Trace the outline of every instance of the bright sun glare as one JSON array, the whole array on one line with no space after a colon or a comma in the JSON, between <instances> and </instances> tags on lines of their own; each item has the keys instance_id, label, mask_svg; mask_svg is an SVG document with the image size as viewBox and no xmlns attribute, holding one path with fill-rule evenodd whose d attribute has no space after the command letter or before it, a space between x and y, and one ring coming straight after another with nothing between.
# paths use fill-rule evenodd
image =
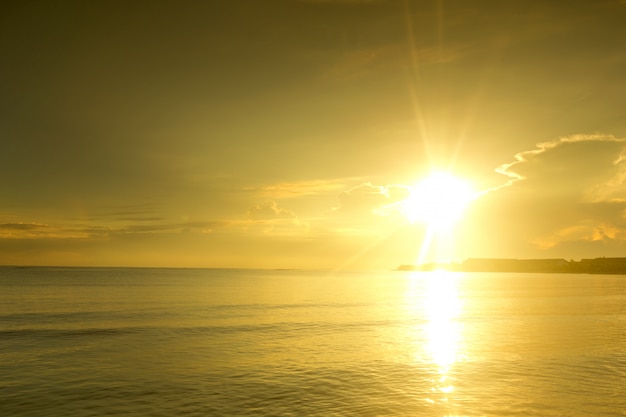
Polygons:
<instances>
[{"instance_id":1,"label":"bright sun glare","mask_svg":"<svg viewBox=\"0 0 626 417\"><path fill-rule=\"evenodd\" d=\"M412 222L418 221L423 223L432 230L442 230L451 228L459 219L467 205L472 200L474 195L472 188L468 182L447 172L434 172L411 189L411 194L404 204L404 211L407 218Z\"/></svg>"}]
</instances>

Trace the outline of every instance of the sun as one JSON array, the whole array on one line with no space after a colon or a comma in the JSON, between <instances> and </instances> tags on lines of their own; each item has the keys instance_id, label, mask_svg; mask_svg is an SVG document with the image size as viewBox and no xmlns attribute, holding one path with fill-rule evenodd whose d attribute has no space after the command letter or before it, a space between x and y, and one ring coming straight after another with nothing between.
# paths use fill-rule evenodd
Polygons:
<instances>
[{"instance_id":1,"label":"sun","mask_svg":"<svg viewBox=\"0 0 626 417\"><path fill-rule=\"evenodd\" d=\"M421 222L434 232L451 229L459 220L468 204L474 197L474 193L469 182L446 172L437 171L432 173L416 185L411 188L409 197L403 202L403 212L410 222Z\"/></svg>"}]
</instances>

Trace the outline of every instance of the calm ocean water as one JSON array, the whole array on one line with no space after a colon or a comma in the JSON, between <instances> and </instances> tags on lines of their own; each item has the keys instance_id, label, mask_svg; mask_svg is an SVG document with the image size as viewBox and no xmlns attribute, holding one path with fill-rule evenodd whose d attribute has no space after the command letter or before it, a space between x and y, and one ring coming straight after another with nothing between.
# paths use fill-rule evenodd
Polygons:
<instances>
[{"instance_id":1,"label":"calm ocean water","mask_svg":"<svg viewBox=\"0 0 626 417\"><path fill-rule=\"evenodd\" d=\"M606 275L417 273L405 272L334 272L174 269L71 268L0 268L0 416L412 416L626 416L626 277Z\"/></svg>"}]
</instances>

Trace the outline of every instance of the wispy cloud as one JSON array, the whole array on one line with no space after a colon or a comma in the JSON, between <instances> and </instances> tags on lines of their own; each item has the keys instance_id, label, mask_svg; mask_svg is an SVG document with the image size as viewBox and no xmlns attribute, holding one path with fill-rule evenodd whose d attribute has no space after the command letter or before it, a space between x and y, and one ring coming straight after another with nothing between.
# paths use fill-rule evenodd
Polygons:
<instances>
[{"instance_id":1,"label":"wispy cloud","mask_svg":"<svg viewBox=\"0 0 626 417\"><path fill-rule=\"evenodd\" d=\"M612 135L604 135L598 134L588 135L580 134L560 138L556 140L538 143L535 149L528 150L520 152L514 155L515 161L501 165L494 170L500 174L507 176L509 179L506 183L488 190L486 192L493 191L505 187L513 185L515 182L527 179L527 175L522 172L529 170L528 165L537 165L541 162L543 157L548 153L573 144L586 143L597 144L592 154L584 154L580 156L597 159L599 156L603 156L606 152L599 149L604 144L619 144L619 150L612 162L612 167L620 167L620 172L622 171L621 166L626 158L626 150L622 145L626 144L626 139L622 138L618 138ZM562 163L566 163L569 161L558 161Z\"/></svg>"},{"instance_id":2,"label":"wispy cloud","mask_svg":"<svg viewBox=\"0 0 626 417\"><path fill-rule=\"evenodd\" d=\"M85 238L91 235L90 231L71 228L67 228L57 225L51 225L43 223L31 222L17 222L13 223L6 223L0 224L0 239L68 239Z\"/></svg>"},{"instance_id":3,"label":"wispy cloud","mask_svg":"<svg viewBox=\"0 0 626 417\"><path fill-rule=\"evenodd\" d=\"M540 237L531 242L541 249L550 249L566 242L585 242L620 241L626 241L626 227L620 227L610 224L603 223L597 224L591 221L585 221L584 224L580 224L571 226L564 227L549 235Z\"/></svg>"},{"instance_id":4,"label":"wispy cloud","mask_svg":"<svg viewBox=\"0 0 626 417\"><path fill-rule=\"evenodd\" d=\"M517 153L512 162L501 165L495 171L509 178L503 185L489 189L485 193L510 188L510 192L506 193L507 207L518 223L523 224L528 240L540 249L551 249L563 244L577 242L595 243L626 240L626 139L602 134L584 135L580 134L561 138L537 144L535 148Z\"/></svg>"},{"instance_id":5,"label":"wispy cloud","mask_svg":"<svg viewBox=\"0 0 626 417\"><path fill-rule=\"evenodd\" d=\"M259 231L266 235L299 235L308 232L309 228L308 222L299 219L294 212L279 206L278 203L272 200L268 200L253 206L248 209L248 221L245 225L245 228L248 232L253 231Z\"/></svg>"},{"instance_id":6,"label":"wispy cloud","mask_svg":"<svg viewBox=\"0 0 626 417\"><path fill-rule=\"evenodd\" d=\"M8 223L0 224L0 230L36 230L49 227L48 225L39 223L29 223L19 222L17 223Z\"/></svg>"},{"instance_id":7,"label":"wispy cloud","mask_svg":"<svg viewBox=\"0 0 626 417\"><path fill-rule=\"evenodd\" d=\"M312 180L292 182L284 182L266 185L259 188L248 188L248 190L259 194L260 196L272 199L281 199L308 196L325 195L331 195L340 193L353 184L358 183L364 180L358 177L351 177L349 178L341 178L326 180Z\"/></svg>"},{"instance_id":8,"label":"wispy cloud","mask_svg":"<svg viewBox=\"0 0 626 417\"><path fill-rule=\"evenodd\" d=\"M381 186L366 182L341 193L339 196L340 206L335 208L335 212L350 216L357 214L384 215L387 208L398 202L403 200L408 197L409 191L408 187L401 185L389 185Z\"/></svg>"},{"instance_id":9,"label":"wispy cloud","mask_svg":"<svg viewBox=\"0 0 626 417\"><path fill-rule=\"evenodd\" d=\"M49 224L34 222L20 222L0 224L0 239L56 240L71 239L106 239L130 235L167 234L189 232L210 233L216 229L226 227L232 223L227 221L203 221L201 222L159 223L150 224L138 223L110 226L97 226L81 224Z\"/></svg>"},{"instance_id":10,"label":"wispy cloud","mask_svg":"<svg viewBox=\"0 0 626 417\"><path fill-rule=\"evenodd\" d=\"M114 229L111 229L111 234L140 234L157 233L175 233L197 231L197 232L208 233L217 228L222 228L227 226L232 223L225 221L202 221L200 222L189 222L171 223L153 224L149 225L143 224L134 224Z\"/></svg>"},{"instance_id":11,"label":"wispy cloud","mask_svg":"<svg viewBox=\"0 0 626 417\"><path fill-rule=\"evenodd\" d=\"M275 201L265 201L265 202L255 205L248 210L248 217L252 220L263 220L286 219L293 219L297 217L293 212L280 207L278 205Z\"/></svg>"}]
</instances>

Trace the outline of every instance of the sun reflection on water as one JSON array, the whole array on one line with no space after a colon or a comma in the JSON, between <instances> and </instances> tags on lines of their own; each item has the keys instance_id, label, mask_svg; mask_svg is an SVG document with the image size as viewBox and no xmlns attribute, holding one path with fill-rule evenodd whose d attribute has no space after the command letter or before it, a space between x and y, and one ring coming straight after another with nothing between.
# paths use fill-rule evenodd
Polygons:
<instances>
[{"instance_id":1,"label":"sun reflection on water","mask_svg":"<svg viewBox=\"0 0 626 417\"><path fill-rule=\"evenodd\" d=\"M462 324L457 320L462 312L462 304L459 294L458 284L462 275L447 271L435 271L427 273L419 273L414 275L407 291L407 296L416 301L422 300L413 305L415 309L419 309L426 321L423 330L423 348L422 352L426 353L426 360L434 367L433 384L430 390L431 394L426 397L425 401L431 404L446 404L450 406L455 390L452 373L453 365L462 358L461 345Z\"/></svg>"},{"instance_id":2,"label":"sun reflection on water","mask_svg":"<svg viewBox=\"0 0 626 417\"><path fill-rule=\"evenodd\" d=\"M457 359L460 339L460 325L456 320L460 313L462 305L458 293L458 277L453 273L446 271L436 271L430 273L425 283L424 313L428 322L425 329L427 342L427 350L433 362L438 368L440 374L447 374L451 365L455 363Z\"/></svg>"}]
</instances>

